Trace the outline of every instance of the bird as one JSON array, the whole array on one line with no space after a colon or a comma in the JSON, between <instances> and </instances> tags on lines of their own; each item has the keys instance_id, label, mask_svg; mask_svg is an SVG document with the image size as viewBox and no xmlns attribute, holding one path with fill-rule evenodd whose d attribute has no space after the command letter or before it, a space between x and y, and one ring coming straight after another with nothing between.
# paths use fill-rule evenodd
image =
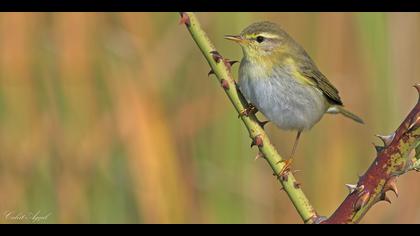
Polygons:
<instances>
[{"instance_id":1,"label":"bird","mask_svg":"<svg viewBox=\"0 0 420 236\"><path fill-rule=\"evenodd\" d=\"M240 63L238 85L239 89L249 103L248 107L240 114L249 116L249 112L255 113L259 111L279 128L283 130L291 130L297 132L293 147L290 155L281 171L289 170L302 132L309 130L320 121L324 114L341 114L359 123L364 123L360 117L345 109L338 90L334 86L319 69L303 47L298 44L291 36L275 23L267 21L262 21L251 24L238 35L225 35L225 39L238 43L242 47L243 56Z\"/></svg>"}]
</instances>

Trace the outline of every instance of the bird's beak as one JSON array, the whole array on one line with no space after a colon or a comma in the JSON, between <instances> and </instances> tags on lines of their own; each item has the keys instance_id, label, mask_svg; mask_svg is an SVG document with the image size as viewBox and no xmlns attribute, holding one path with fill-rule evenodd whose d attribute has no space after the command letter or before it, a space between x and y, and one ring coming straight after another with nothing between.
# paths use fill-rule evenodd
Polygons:
<instances>
[{"instance_id":1,"label":"bird's beak","mask_svg":"<svg viewBox=\"0 0 420 236\"><path fill-rule=\"evenodd\" d=\"M225 37L224 38L235 42L240 43L244 42L244 39L239 35L225 35Z\"/></svg>"}]
</instances>

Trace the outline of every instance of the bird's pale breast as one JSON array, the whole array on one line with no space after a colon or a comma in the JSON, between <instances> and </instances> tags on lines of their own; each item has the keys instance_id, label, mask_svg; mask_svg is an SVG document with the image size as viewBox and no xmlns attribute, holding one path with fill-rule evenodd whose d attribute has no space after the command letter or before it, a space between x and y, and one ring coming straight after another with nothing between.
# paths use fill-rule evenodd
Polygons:
<instances>
[{"instance_id":1,"label":"bird's pale breast","mask_svg":"<svg viewBox=\"0 0 420 236\"><path fill-rule=\"evenodd\" d=\"M327 108L322 91L312 86L304 85L295 80L292 73L285 68L280 68L269 74L261 73L266 70L257 64L248 62L246 59L242 60L239 72L239 86L246 99L254 105L271 121L281 128L288 130L306 130L310 128L321 119Z\"/></svg>"}]
</instances>

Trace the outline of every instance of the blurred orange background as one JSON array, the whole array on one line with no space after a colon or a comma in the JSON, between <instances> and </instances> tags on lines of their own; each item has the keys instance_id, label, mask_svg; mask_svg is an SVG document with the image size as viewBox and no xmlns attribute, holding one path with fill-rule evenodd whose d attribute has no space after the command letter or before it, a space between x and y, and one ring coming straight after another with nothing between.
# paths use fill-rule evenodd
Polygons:
<instances>
[{"instance_id":1,"label":"blurred orange background","mask_svg":"<svg viewBox=\"0 0 420 236\"><path fill-rule=\"evenodd\" d=\"M270 168L264 160L253 161L257 151L249 148L250 141L247 132L217 81L206 76L210 68L183 25L179 25L178 13L0 13L0 223L33 223L29 220L12 219L10 215L31 214L49 215L39 223L301 223L299 216L273 176ZM224 34L236 34L252 22L266 20L277 22L305 48L323 72L339 90L346 107L362 117L366 123L363 127L340 116L326 115L313 129L303 135L296 154L294 168L303 170L296 175L309 199L321 215L329 216L347 195L346 183L356 183L358 174L365 172L376 154L371 142L380 143L373 134L389 134L397 127L417 101L416 91L410 86L420 81L420 13L197 13L202 25L221 54L231 59L239 60L243 54L238 46L223 39ZM420 176L416 173L409 173L398 179L400 198L391 195L392 205L378 203L368 213L361 223L420 223L420 190L418 183ZM269 124L267 130L279 152L286 156L291 150L295 133L278 130L273 124ZM236 78L238 66L233 69Z\"/></svg>"}]
</instances>

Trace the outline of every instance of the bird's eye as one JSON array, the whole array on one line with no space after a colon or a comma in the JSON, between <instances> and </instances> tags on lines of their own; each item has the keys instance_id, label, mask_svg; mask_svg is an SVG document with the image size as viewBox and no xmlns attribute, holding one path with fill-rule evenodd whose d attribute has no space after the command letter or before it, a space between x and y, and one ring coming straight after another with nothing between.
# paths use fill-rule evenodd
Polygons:
<instances>
[{"instance_id":1,"label":"bird's eye","mask_svg":"<svg viewBox=\"0 0 420 236\"><path fill-rule=\"evenodd\" d=\"M263 42L265 38L262 36L257 36L256 41L259 43Z\"/></svg>"}]
</instances>

